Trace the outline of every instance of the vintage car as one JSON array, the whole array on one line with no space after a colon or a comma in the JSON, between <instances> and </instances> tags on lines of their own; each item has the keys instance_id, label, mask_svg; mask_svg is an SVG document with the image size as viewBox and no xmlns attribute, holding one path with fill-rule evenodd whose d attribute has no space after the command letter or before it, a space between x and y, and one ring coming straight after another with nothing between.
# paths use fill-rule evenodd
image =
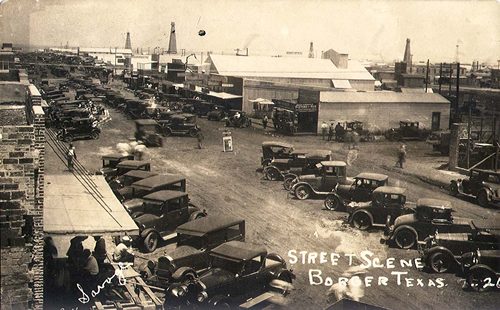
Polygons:
<instances>
[{"instance_id":1,"label":"vintage car","mask_svg":"<svg viewBox=\"0 0 500 310\"><path fill-rule=\"evenodd\" d=\"M170 119L166 120L159 120L158 123L162 128L162 132L165 136L176 135L188 135L192 137L196 137L200 129L197 124L196 119L196 115L185 113L181 113L172 115Z\"/></svg>"},{"instance_id":2,"label":"vintage car","mask_svg":"<svg viewBox=\"0 0 500 310\"><path fill-rule=\"evenodd\" d=\"M226 118L225 125L227 127L241 127L239 128L246 127L250 127L251 125L251 120L250 118L245 112L237 110L229 110L228 114Z\"/></svg>"},{"instance_id":3,"label":"vintage car","mask_svg":"<svg viewBox=\"0 0 500 310\"><path fill-rule=\"evenodd\" d=\"M57 134L57 139L66 142L70 142L76 139L98 139L101 132L101 130L97 127L97 123L93 119L85 118L86 119L75 118L68 127L63 127Z\"/></svg>"},{"instance_id":4,"label":"vintage car","mask_svg":"<svg viewBox=\"0 0 500 310\"><path fill-rule=\"evenodd\" d=\"M340 184L330 193L326 196L324 204L325 208L332 211L345 211L345 207L352 202L366 202L372 200L372 192L379 187L388 185L388 176L386 175L374 173L361 173L354 177L354 182L348 185Z\"/></svg>"},{"instance_id":5,"label":"vintage car","mask_svg":"<svg viewBox=\"0 0 500 310\"><path fill-rule=\"evenodd\" d=\"M245 241L245 221L241 219L226 217L219 217L207 216L181 225L176 229L177 239L177 247L158 258L157 264L150 260L143 266L141 271L148 282L155 286L166 288L172 282L180 281L185 266L198 271L209 267L209 251L214 248L226 242L236 240L241 241Z\"/></svg>"},{"instance_id":6,"label":"vintage car","mask_svg":"<svg viewBox=\"0 0 500 310\"><path fill-rule=\"evenodd\" d=\"M223 120L227 115L227 114L224 107L220 105L217 105L213 106L211 111L207 113L207 118L208 120L219 121Z\"/></svg>"},{"instance_id":7,"label":"vintage car","mask_svg":"<svg viewBox=\"0 0 500 310\"><path fill-rule=\"evenodd\" d=\"M315 173L317 169L316 165L323 161L328 161L332 160L332 152L329 150L293 150L288 158L281 158L273 159L268 166L264 167L263 172L265 179L274 181L277 180L284 180L289 174L297 176L303 174Z\"/></svg>"},{"instance_id":8,"label":"vintage car","mask_svg":"<svg viewBox=\"0 0 500 310\"><path fill-rule=\"evenodd\" d=\"M124 112L128 115L133 119L140 119L146 117L147 113L147 105L143 100L139 100L129 99L125 101Z\"/></svg>"},{"instance_id":9,"label":"vintage car","mask_svg":"<svg viewBox=\"0 0 500 310\"><path fill-rule=\"evenodd\" d=\"M151 167L150 162L146 161L130 160L123 160L116 164L115 168L107 170L104 174L106 181L110 182L112 180L117 177L122 175L132 170L138 170L151 171Z\"/></svg>"},{"instance_id":10,"label":"vintage car","mask_svg":"<svg viewBox=\"0 0 500 310\"><path fill-rule=\"evenodd\" d=\"M368 202L351 203L348 210L349 214L348 221L351 225L361 230L366 230L375 225L385 225L394 222L395 219L402 215L412 213L415 211L406 205L406 188L387 186L381 186L372 191L372 200Z\"/></svg>"},{"instance_id":11,"label":"vintage car","mask_svg":"<svg viewBox=\"0 0 500 310\"><path fill-rule=\"evenodd\" d=\"M161 134L161 128L155 120L149 119L140 119L135 121L136 126L135 139L143 142L145 146L150 147L163 147L163 140Z\"/></svg>"},{"instance_id":12,"label":"vintage car","mask_svg":"<svg viewBox=\"0 0 500 310\"><path fill-rule=\"evenodd\" d=\"M425 198L417 199L415 213L399 216L395 221L393 225L387 225L384 234L384 242L391 245L394 244L400 248L407 249L415 247L419 241L423 241L427 237L436 233L463 233L471 231L471 219L452 217L453 210L449 201Z\"/></svg>"},{"instance_id":13,"label":"vintage car","mask_svg":"<svg viewBox=\"0 0 500 310\"><path fill-rule=\"evenodd\" d=\"M149 178L159 175L158 174L150 171L139 170L132 170L110 181L109 185L116 197L121 201L123 201L132 197L134 191L131 185L136 182Z\"/></svg>"},{"instance_id":14,"label":"vintage car","mask_svg":"<svg viewBox=\"0 0 500 310\"><path fill-rule=\"evenodd\" d=\"M346 168L347 166L345 162L341 161L323 161L317 164L317 168L318 174L306 174L299 176L297 182L291 187L290 192L292 194L298 199L303 200L307 199L313 196L322 196L327 195L336 188L338 184L352 184L353 180L347 177Z\"/></svg>"},{"instance_id":15,"label":"vintage car","mask_svg":"<svg viewBox=\"0 0 500 310\"><path fill-rule=\"evenodd\" d=\"M283 159L290 158L291 154L294 149L292 145L288 143L276 141L266 141L262 143L262 152L261 163L262 167L268 166L273 159Z\"/></svg>"},{"instance_id":16,"label":"vintage car","mask_svg":"<svg viewBox=\"0 0 500 310\"><path fill-rule=\"evenodd\" d=\"M500 227L499 223L488 221L471 220L472 231L468 233L437 233L433 236L426 238L423 245L419 246L419 252L425 265L430 271L438 273L450 272L456 270L460 265L460 260L463 254L478 250L500 250Z\"/></svg>"},{"instance_id":17,"label":"vintage car","mask_svg":"<svg viewBox=\"0 0 500 310\"><path fill-rule=\"evenodd\" d=\"M420 128L420 123L416 121L399 121L399 128L392 128L388 130L385 134L386 139L393 141L404 140L426 140L431 131L426 129Z\"/></svg>"},{"instance_id":18,"label":"vintage car","mask_svg":"<svg viewBox=\"0 0 500 310\"><path fill-rule=\"evenodd\" d=\"M205 116L207 116L208 113L213 110L214 103L213 105L213 103L201 100L202 101L197 101L193 103L194 114L195 114L200 117Z\"/></svg>"},{"instance_id":19,"label":"vintage car","mask_svg":"<svg viewBox=\"0 0 500 310\"><path fill-rule=\"evenodd\" d=\"M178 226L187 222L193 220L206 216L206 211L189 204L188 194L182 191L162 190L148 195L143 198L144 204L141 206L143 213L133 218L139 228L139 235L133 240L135 244L142 245L146 252L152 252L156 249L161 238L169 237L173 233ZM129 210L129 212L134 212L134 210Z\"/></svg>"},{"instance_id":20,"label":"vintage car","mask_svg":"<svg viewBox=\"0 0 500 310\"><path fill-rule=\"evenodd\" d=\"M454 196L463 195L475 198L480 206L487 207L492 205L500 208L500 172L491 170L477 169L471 169L469 179L460 179L451 181L450 188L450 194Z\"/></svg>"},{"instance_id":21,"label":"vintage car","mask_svg":"<svg viewBox=\"0 0 500 310\"><path fill-rule=\"evenodd\" d=\"M291 270L287 269L285 260L276 254L269 254L265 248L254 244L237 241L233 241L222 244L209 252L209 268L201 272L185 268L186 280L170 286L167 292L168 296L166 300L168 305L181 307L187 305L198 308L232 308L237 307L248 308L269 299L273 294L266 292L275 290L285 296L292 287L292 282L295 277ZM263 295L255 296L263 291Z\"/></svg>"},{"instance_id":22,"label":"vintage car","mask_svg":"<svg viewBox=\"0 0 500 310\"><path fill-rule=\"evenodd\" d=\"M101 157L102 161L102 167L99 171L99 174L106 175L116 169L116 165L121 162L125 160L132 160L134 159L134 155L133 155L111 154L110 155L106 155Z\"/></svg>"},{"instance_id":23,"label":"vintage car","mask_svg":"<svg viewBox=\"0 0 500 310\"><path fill-rule=\"evenodd\" d=\"M500 250L479 250L463 254L461 258L462 273L466 280L465 287L477 291L482 292L494 289L500 289Z\"/></svg>"},{"instance_id":24,"label":"vintage car","mask_svg":"<svg viewBox=\"0 0 500 310\"><path fill-rule=\"evenodd\" d=\"M118 198L122 198L123 204L128 211L135 216L137 212L142 212L141 207L143 204L142 197L149 194L157 191L166 189L180 191L186 191L186 180L184 176L172 174L166 175L158 175L150 177L134 182L130 186L120 189Z\"/></svg>"}]
</instances>

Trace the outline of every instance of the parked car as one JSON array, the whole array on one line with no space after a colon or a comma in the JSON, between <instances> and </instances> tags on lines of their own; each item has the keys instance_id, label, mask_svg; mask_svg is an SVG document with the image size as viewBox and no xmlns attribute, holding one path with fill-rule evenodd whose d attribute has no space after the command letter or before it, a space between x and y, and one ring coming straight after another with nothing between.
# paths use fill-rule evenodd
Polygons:
<instances>
[{"instance_id":1,"label":"parked car","mask_svg":"<svg viewBox=\"0 0 500 310\"><path fill-rule=\"evenodd\" d=\"M211 111L207 113L207 118L208 120L219 121L223 120L227 115L227 114L224 107L220 105L214 105Z\"/></svg>"},{"instance_id":2,"label":"parked car","mask_svg":"<svg viewBox=\"0 0 500 310\"><path fill-rule=\"evenodd\" d=\"M76 139L98 139L101 132L101 130L97 127L97 123L92 119L88 118L82 119L78 118L74 118L68 125L68 127L64 127L59 131L57 135L57 139L66 142L70 142Z\"/></svg>"},{"instance_id":3,"label":"parked car","mask_svg":"<svg viewBox=\"0 0 500 310\"><path fill-rule=\"evenodd\" d=\"M107 170L104 174L106 181L110 182L112 180L117 177L122 175L132 170L136 170L151 171L151 167L150 162L146 161L130 160L123 160L116 164L115 168Z\"/></svg>"},{"instance_id":4,"label":"parked car","mask_svg":"<svg viewBox=\"0 0 500 310\"><path fill-rule=\"evenodd\" d=\"M245 112L237 110L229 110L228 114L226 118L226 122L225 123L226 127L241 127L239 128L246 127L250 127L251 125L251 120L250 118Z\"/></svg>"},{"instance_id":5,"label":"parked car","mask_svg":"<svg viewBox=\"0 0 500 310\"><path fill-rule=\"evenodd\" d=\"M167 175L157 175L134 182L129 187L125 187L120 190L120 195L124 201L125 200L123 204L130 214L134 214L141 211L141 207L143 204L142 197L151 193L161 190L166 190L164 189L179 191L186 191L186 180L184 176L172 174Z\"/></svg>"},{"instance_id":6,"label":"parked car","mask_svg":"<svg viewBox=\"0 0 500 310\"><path fill-rule=\"evenodd\" d=\"M426 141L426 143L432 145L433 151L439 152L442 155L448 155L449 153L450 139L451 135L450 131L435 131L437 132L432 132L428 137Z\"/></svg>"},{"instance_id":7,"label":"parked car","mask_svg":"<svg viewBox=\"0 0 500 310\"><path fill-rule=\"evenodd\" d=\"M206 216L206 211L189 204L188 194L182 191L162 190L148 195L143 198L144 204L142 207L144 212L133 219L139 227L139 235L133 241L137 244L142 245L146 252L152 252L157 248L159 240L172 234L178 226L187 222L193 220ZM134 210L129 210L129 212L134 212Z\"/></svg>"},{"instance_id":8,"label":"parked car","mask_svg":"<svg viewBox=\"0 0 500 310\"><path fill-rule=\"evenodd\" d=\"M318 164L317 170L320 172L317 174L305 174L298 177L297 183L292 186L289 192L294 195L297 199L304 200L314 196L322 196L327 195L340 184L350 184L354 181L347 177L346 167L347 167L346 163L342 161L323 161Z\"/></svg>"},{"instance_id":9,"label":"parked car","mask_svg":"<svg viewBox=\"0 0 500 310\"><path fill-rule=\"evenodd\" d=\"M132 170L114 179L109 182L110 187L117 198L121 201L123 201L133 196L133 189L131 186L132 184L141 180L147 179L158 175L158 174L150 171L136 170Z\"/></svg>"},{"instance_id":10,"label":"parked car","mask_svg":"<svg viewBox=\"0 0 500 310\"><path fill-rule=\"evenodd\" d=\"M388 185L388 176L386 175L374 173L361 173L354 177L354 181L350 184L340 184L330 193L326 196L324 204L325 208L332 211L345 211L345 207L352 202L366 202L372 200L372 192L379 187Z\"/></svg>"},{"instance_id":11,"label":"parked car","mask_svg":"<svg viewBox=\"0 0 500 310\"><path fill-rule=\"evenodd\" d=\"M328 161L332 160L332 152L329 150L295 150L290 153L289 158L273 159L270 164L263 169L264 178L268 180L283 180L291 173L290 177L299 175L300 174L306 174L313 173L317 170L316 165L323 161Z\"/></svg>"},{"instance_id":12,"label":"parked car","mask_svg":"<svg viewBox=\"0 0 500 310\"><path fill-rule=\"evenodd\" d=\"M158 258L157 263L150 261L141 269L149 283L155 286L166 288L173 282L179 281L184 275L185 268L181 267L188 267L197 271L208 268L209 264L209 251L214 248L226 242L236 240L241 241L245 241L245 221L241 219L226 217L221 217L207 216L181 225L176 229L177 239L177 247L173 250Z\"/></svg>"},{"instance_id":13,"label":"parked car","mask_svg":"<svg viewBox=\"0 0 500 310\"><path fill-rule=\"evenodd\" d=\"M268 299L271 295L259 295L265 298L255 298L257 294L263 291L277 289L284 295L288 293L295 275L287 269L285 260L276 254L268 254L266 249L262 246L236 241L231 241L214 248L210 253L210 267L206 270L198 273L194 270L185 270L186 273L190 272L195 277L187 277L187 280L171 286L168 291L167 303L176 306L190 305L202 308L231 308L239 306L247 309L246 303L256 304Z\"/></svg>"},{"instance_id":14,"label":"parked car","mask_svg":"<svg viewBox=\"0 0 500 310\"><path fill-rule=\"evenodd\" d=\"M401 140L426 140L426 139L430 133L430 131L426 129L420 128L420 123L416 121L399 121L399 128L392 128L388 130L385 134L386 139L394 141Z\"/></svg>"},{"instance_id":15,"label":"parked car","mask_svg":"<svg viewBox=\"0 0 500 310\"><path fill-rule=\"evenodd\" d=\"M394 244L400 248L407 249L415 247L419 241L423 241L427 237L436 233L465 233L471 231L471 219L452 217L453 210L449 201L435 199L423 198L417 200L417 204L415 209L415 213L398 216L393 225L387 225L384 234L384 242L391 245Z\"/></svg>"},{"instance_id":16,"label":"parked car","mask_svg":"<svg viewBox=\"0 0 500 310\"><path fill-rule=\"evenodd\" d=\"M119 163L125 160L132 160L134 159L134 155L133 155L111 154L110 155L106 155L101 157L102 161L102 167L99 171L99 174L106 175L115 170L118 163Z\"/></svg>"},{"instance_id":17,"label":"parked car","mask_svg":"<svg viewBox=\"0 0 500 310\"><path fill-rule=\"evenodd\" d=\"M292 145L288 143L276 141L266 141L262 143L262 152L261 163L262 167L268 166L273 159L289 158L291 154L294 149Z\"/></svg>"},{"instance_id":18,"label":"parked car","mask_svg":"<svg viewBox=\"0 0 500 310\"><path fill-rule=\"evenodd\" d=\"M142 100L129 99L125 101L124 112L128 115L133 119L141 119L147 116L147 104Z\"/></svg>"},{"instance_id":19,"label":"parked car","mask_svg":"<svg viewBox=\"0 0 500 310\"><path fill-rule=\"evenodd\" d=\"M498 171L479 169L472 169L470 172L469 179L460 179L451 181L450 188L450 194L454 196L462 195L475 198L480 206L487 207L491 205L498 207L500 207L500 172Z\"/></svg>"},{"instance_id":20,"label":"parked car","mask_svg":"<svg viewBox=\"0 0 500 310\"><path fill-rule=\"evenodd\" d=\"M368 202L352 203L348 211L349 213L348 222L355 227L361 230L366 230L375 225L385 225L388 223L392 223L398 217L405 214L413 213L415 211L406 205L406 188L387 186L381 186L372 191L372 201Z\"/></svg>"},{"instance_id":21,"label":"parked car","mask_svg":"<svg viewBox=\"0 0 500 310\"><path fill-rule=\"evenodd\" d=\"M461 259L461 263L463 275L466 280L466 288L481 292L487 291L500 288L500 250L479 250L463 254Z\"/></svg>"},{"instance_id":22,"label":"parked car","mask_svg":"<svg viewBox=\"0 0 500 310\"><path fill-rule=\"evenodd\" d=\"M140 119L135 121L136 128L135 137L136 141L142 141L146 147L163 147L163 142L161 134L161 129L156 121L151 119Z\"/></svg>"},{"instance_id":23,"label":"parked car","mask_svg":"<svg viewBox=\"0 0 500 310\"><path fill-rule=\"evenodd\" d=\"M500 223L471 220L473 230L469 233L438 233L425 239L425 244L419 247L420 254L425 265L429 270L438 273L442 273L456 270L460 264L460 260L463 254L478 250L500 250Z\"/></svg>"},{"instance_id":24,"label":"parked car","mask_svg":"<svg viewBox=\"0 0 500 310\"><path fill-rule=\"evenodd\" d=\"M185 113L180 113L171 116L169 120L159 120L158 123L161 127L164 135L169 136L173 134L176 135L188 135L195 138L200 130L196 122L196 115Z\"/></svg>"}]
</instances>

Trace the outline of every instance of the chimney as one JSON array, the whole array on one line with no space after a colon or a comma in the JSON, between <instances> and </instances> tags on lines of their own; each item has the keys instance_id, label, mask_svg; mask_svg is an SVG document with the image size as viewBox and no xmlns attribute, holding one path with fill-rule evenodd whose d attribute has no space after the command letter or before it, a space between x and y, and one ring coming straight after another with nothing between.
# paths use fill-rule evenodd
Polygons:
<instances>
[{"instance_id":1,"label":"chimney","mask_svg":"<svg viewBox=\"0 0 500 310\"><path fill-rule=\"evenodd\" d=\"M308 58L314 58L313 42L310 42L310 47L309 51Z\"/></svg>"},{"instance_id":2,"label":"chimney","mask_svg":"<svg viewBox=\"0 0 500 310\"><path fill-rule=\"evenodd\" d=\"M130 34L131 33L127 32L126 42L125 45L125 49L132 49L131 44Z\"/></svg>"},{"instance_id":3,"label":"chimney","mask_svg":"<svg viewBox=\"0 0 500 310\"><path fill-rule=\"evenodd\" d=\"M175 22L171 22L171 28L169 41L169 45L167 53L170 54L177 54L176 40L175 27Z\"/></svg>"},{"instance_id":4,"label":"chimney","mask_svg":"<svg viewBox=\"0 0 500 310\"><path fill-rule=\"evenodd\" d=\"M404 54L403 62L407 63L406 64L406 73L411 72L412 62L411 56L412 58L410 47L410 40L408 37L406 40L406 44Z\"/></svg>"}]
</instances>

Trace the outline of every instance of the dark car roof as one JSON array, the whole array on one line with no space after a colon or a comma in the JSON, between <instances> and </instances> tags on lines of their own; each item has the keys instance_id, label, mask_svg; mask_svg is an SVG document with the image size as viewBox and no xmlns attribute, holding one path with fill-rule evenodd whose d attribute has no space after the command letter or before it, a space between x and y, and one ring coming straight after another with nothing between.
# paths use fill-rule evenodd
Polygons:
<instances>
[{"instance_id":1,"label":"dark car roof","mask_svg":"<svg viewBox=\"0 0 500 310\"><path fill-rule=\"evenodd\" d=\"M124 155L117 153L115 154L110 154L102 156L102 160L111 160L115 159L116 160L124 158L126 158L131 155Z\"/></svg>"},{"instance_id":2,"label":"dark car roof","mask_svg":"<svg viewBox=\"0 0 500 310\"><path fill-rule=\"evenodd\" d=\"M226 217L220 217L208 216L203 218L188 222L180 226L175 231L180 234L185 234L197 236L202 236L208 233L226 228L235 225L245 221L242 219Z\"/></svg>"},{"instance_id":3,"label":"dark car roof","mask_svg":"<svg viewBox=\"0 0 500 310\"><path fill-rule=\"evenodd\" d=\"M383 174L373 173L368 173L364 172L359 174L354 178L371 179L369 180L383 181L388 179L388 176Z\"/></svg>"},{"instance_id":4,"label":"dark car roof","mask_svg":"<svg viewBox=\"0 0 500 310\"><path fill-rule=\"evenodd\" d=\"M173 118L189 118L195 116L194 114L186 113L178 113L180 114L176 114L171 117Z\"/></svg>"},{"instance_id":5,"label":"dark car roof","mask_svg":"<svg viewBox=\"0 0 500 310\"><path fill-rule=\"evenodd\" d=\"M489 170L485 169L473 169L470 171L477 171L481 173L497 175L498 176L500 176L500 171Z\"/></svg>"},{"instance_id":6,"label":"dark car roof","mask_svg":"<svg viewBox=\"0 0 500 310\"><path fill-rule=\"evenodd\" d=\"M421 198L417 200L417 207L428 207L446 209L451 209L451 202L444 200L428 198Z\"/></svg>"},{"instance_id":7,"label":"dark car roof","mask_svg":"<svg viewBox=\"0 0 500 310\"><path fill-rule=\"evenodd\" d=\"M380 193L397 194L401 194L399 195L405 194L406 190L406 188L397 187L393 186L382 186L377 188L372 192L376 193Z\"/></svg>"},{"instance_id":8,"label":"dark car roof","mask_svg":"<svg viewBox=\"0 0 500 310\"><path fill-rule=\"evenodd\" d=\"M162 201L166 201L189 195L186 192L169 190L162 190L147 195L142 198L148 200Z\"/></svg>"},{"instance_id":9,"label":"dark car roof","mask_svg":"<svg viewBox=\"0 0 500 310\"><path fill-rule=\"evenodd\" d=\"M263 147L273 147L271 146L282 147L289 148L293 147L293 145L285 142L275 141L264 141L262 144Z\"/></svg>"},{"instance_id":10,"label":"dark car roof","mask_svg":"<svg viewBox=\"0 0 500 310\"><path fill-rule=\"evenodd\" d=\"M329 150L312 150L308 152L307 151L306 156L308 158L323 158L331 155L333 153Z\"/></svg>"},{"instance_id":11,"label":"dark car roof","mask_svg":"<svg viewBox=\"0 0 500 310\"><path fill-rule=\"evenodd\" d=\"M135 124L144 125L155 125L158 123L154 120L150 119L139 119L135 121L137 123Z\"/></svg>"},{"instance_id":12,"label":"dark car roof","mask_svg":"<svg viewBox=\"0 0 500 310\"><path fill-rule=\"evenodd\" d=\"M472 220L472 222L473 226L477 229L482 230L497 231L494 233L500 235L500 222L493 219L488 219L490 220Z\"/></svg>"},{"instance_id":13,"label":"dark car roof","mask_svg":"<svg viewBox=\"0 0 500 310\"><path fill-rule=\"evenodd\" d=\"M150 171L138 170L131 170L124 174L125 176L137 178L144 179L156 176L159 174Z\"/></svg>"},{"instance_id":14,"label":"dark car roof","mask_svg":"<svg viewBox=\"0 0 500 310\"><path fill-rule=\"evenodd\" d=\"M170 174L168 175L159 175L149 178L138 181L133 183L132 186L134 187L136 186L152 188L158 186L172 184L185 180L185 177L181 175Z\"/></svg>"},{"instance_id":15,"label":"dark car roof","mask_svg":"<svg viewBox=\"0 0 500 310\"><path fill-rule=\"evenodd\" d=\"M343 161L323 161L320 163L324 166L343 166L341 167L348 165Z\"/></svg>"},{"instance_id":16,"label":"dark car roof","mask_svg":"<svg viewBox=\"0 0 500 310\"><path fill-rule=\"evenodd\" d=\"M262 246L244 242L238 241L230 241L219 246L210 251L213 253L222 256L242 261L245 260L249 260L257 256L268 253L267 252L266 248Z\"/></svg>"},{"instance_id":17,"label":"dark car roof","mask_svg":"<svg viewBox=\"0 0 500 310\"><path fill-rule=\"evenodd\" d=\"M144 165L149 164L149 162L147 161L129 160L124 160L117 164L117 168L137 168Z\"/></svg>"}]
</instances>

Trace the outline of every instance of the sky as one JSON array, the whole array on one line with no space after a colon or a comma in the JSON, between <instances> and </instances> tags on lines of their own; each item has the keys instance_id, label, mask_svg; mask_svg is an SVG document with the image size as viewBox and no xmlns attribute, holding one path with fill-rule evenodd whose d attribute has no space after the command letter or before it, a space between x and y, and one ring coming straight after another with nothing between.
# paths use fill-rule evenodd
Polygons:
<instances>
[{"instance_id":1,"label":"sky","mask_svg":"<svg viewBox=\"0 0 500 310\"><path fill-rule=\"evenodd\" d=\"M59 46L67 43L71 46L94 47L124 47L127 30L130 34L133 47L167 47L171 21L176 22L177 47L192 51L211 51L215 53L234 53L234 49L249 47L249 54L282 54L288 51L300 51L307 55L310 41L314 43L315 54L319 57L322 51L332 48L341 52L347 52L352 59L367 59L390 62L402 58L406 39L411 38L411 51L414 61L429 59L434 62L455 60L457 43L460 62L470 62L474 60L496 64L500 56L500 1L428 1L382 0L378 1L358 0L346 1L328 0L142 0L0 0L0 41L46 46ZM206 30L206 35L202 37L197 34L200 29Z\"/></svg>"}]
</instances>

